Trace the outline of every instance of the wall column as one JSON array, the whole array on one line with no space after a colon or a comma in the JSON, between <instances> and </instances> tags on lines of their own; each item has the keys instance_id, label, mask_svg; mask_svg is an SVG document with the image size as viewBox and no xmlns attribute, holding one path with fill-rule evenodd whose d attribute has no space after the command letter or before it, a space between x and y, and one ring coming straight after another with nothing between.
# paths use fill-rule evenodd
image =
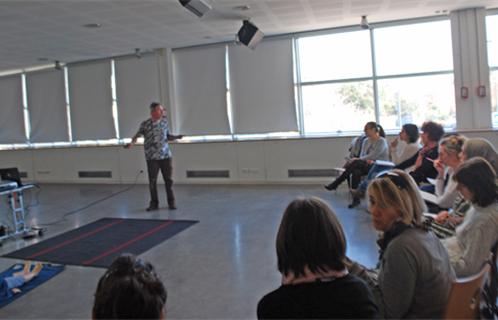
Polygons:
<instances>
[{"instance_id":1,"label":"wall column","mask_svg":"<svg viewBox=\"0 0 498 320\"><path fill-rule=\"evenodd\" d=\"M452 34L455 92L457 130L474 129L487 129L492 127L491 118L491 110L489 69L487 57L486 36L486 26L485 24L486 12L484 8L471 8L453 11L450 14Z\"/></svg>"}]
</instances>

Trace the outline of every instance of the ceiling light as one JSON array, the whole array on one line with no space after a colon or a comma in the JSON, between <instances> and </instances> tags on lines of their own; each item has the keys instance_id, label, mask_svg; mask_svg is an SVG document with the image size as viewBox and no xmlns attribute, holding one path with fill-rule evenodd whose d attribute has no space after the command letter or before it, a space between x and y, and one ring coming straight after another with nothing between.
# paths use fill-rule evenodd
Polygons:
<instances>
[{"instance_id":1,"label":"ceiling light","mask_svg":"<svg viewBox=\"0 0 498 320\"><path fill-rule=\"evenodd\" d=\"M254 49L259 42L261 41L264 36L264 34L252 23L248 20L243 20L243 24L237 34L238 41L243 44L252 49Z\"/></svg>"},{"instance_id":2,"label":"ceiling light","mask_svg":"<svg viewBox=\"0 0 498 320\"><path fill-rule=\"evenodd\" d=\"M44 62L48 61L49 59L45 57L39 57L38 59L37 57L37 61Z\"/></svg>"},{"instance_id":3,"label":"ceiling light","mask_svg":"<svg viewBox=\"0 0 498 320\"><path fill-rule=\"evenodd\" d=\"M99 23L90 23L82 25L87 28L99 28L103 26Z\"/></svg>"},{"instance_id":4,"label":"ceiling light","mask_svg":"<svg viewBox=\"0 0 498 320\"><path fill-rule=\"evenodd\" d=\"M370 26L368 22L367 17L368 16L364 15L361 17L360 26L363 29L370 29Z\"/></svg>"},{"instance_id":5,"label":"ceiling light","mask_svg":"<svg viewBox=\"0 0 498 320\"><path fill-rule=\"evenodd\" d=\"M179 0L180 4L186 8L188 10L196 15L196 16L201 17L207 12L213 8L209 5L209 4L202 0Z\"/></svg>"}]
</instances>

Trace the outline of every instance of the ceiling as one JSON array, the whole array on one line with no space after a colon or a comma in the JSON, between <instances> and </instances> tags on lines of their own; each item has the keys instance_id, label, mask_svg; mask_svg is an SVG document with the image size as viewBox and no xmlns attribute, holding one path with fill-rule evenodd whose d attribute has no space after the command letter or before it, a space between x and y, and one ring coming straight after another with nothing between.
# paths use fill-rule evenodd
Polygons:
<instances>
[{"instance_id":1,"label":"ceiling","mask_svg":"<svg viewBox=\"0 0 498 320\"><path fill-rule=\"evenodd\" d=\"M10 1L0 0L0 71L19 69L51 63L57 59L64 63L133 53L136 48L147 51L157 48L172 48L234 40L243 16L249 17L266 35L270 35L359 24L361 15L368 15L369 23L409 18L439 15L456 9L483 6L487 8L498 8L498 0L204 0L214 8L200 19L181 6L177 0L16 0ZM93 23L101 24L101 28L88 28L83 25ZM234 9L242 5L249 6L249 10Z\"/></svg>"}]
</instances>

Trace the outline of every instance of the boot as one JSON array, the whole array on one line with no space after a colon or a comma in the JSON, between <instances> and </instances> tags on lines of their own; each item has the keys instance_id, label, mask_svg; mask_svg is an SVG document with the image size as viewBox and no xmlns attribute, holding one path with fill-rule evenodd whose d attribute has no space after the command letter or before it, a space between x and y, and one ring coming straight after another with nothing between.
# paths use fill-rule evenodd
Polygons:
<instances>
[{"instance_id":1,"label":"boot","mask_svg":"<svg viewBox=\"0 0 498 320\"><path fill-rule=\"evenodd\" d=\"M353 197L352 201L350 205L348 205L348 208L354 208L360 204L361 203L361 199L365 196L364 191L360 190L352 190L351 193Z\"/></svg>"},{"instance_id":2,"label":"boot","mask_svg":"<svg viewBox=\"0 0 498 320\"><path fill-rule=\"evenodd\" d=\"M347 179L342 175L337 178L331 183L327 185L324 186L324 188L330 191L332 191L336 190L339 185L344 181Z\"/></svg>"},{"instance_id":3,"label":"boot","mask_svg":"<svg viewBox=\"0 0 498 320\"><path fill-rule=\"evenodd\" d=\"M349 206L347 207L351 209L354 208L360 204L361 202L360 198L359 198L355 196L354 195L351 203L351 204L347 205Z\"/></svg>"}]
</instances>

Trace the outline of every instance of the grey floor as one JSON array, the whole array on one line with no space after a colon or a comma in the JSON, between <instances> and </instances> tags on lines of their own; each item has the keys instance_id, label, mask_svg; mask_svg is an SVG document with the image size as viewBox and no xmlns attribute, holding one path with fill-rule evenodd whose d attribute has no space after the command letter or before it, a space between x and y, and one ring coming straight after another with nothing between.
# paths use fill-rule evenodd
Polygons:
<instances>
[{"instance_id":1,"label":"grey floor","mask_svg":"<svg viewBox=\"0 0 498 320\"><path fill-rule=\"evenodd\" d=\"M291 200L299 196L318 196L329 202L344 226L348 242L348 256L368 266L373 266L377 258L376 235L364 204L356 210L347 209L348 196L345 189L333 193L325 191L321 185L252 185L248 186L230 185L175 185L178 210L170 211L163 206L158 212L149 213L144 210L148 201L148 188L144 185L129 186L117 185L51 185L41 185L41 190L27 191L25 204L30 205L28 221L35 225L58 222L49 226L44 237L30 240L16 239L4 241L0 249L1 255L46 239L104 217L154 218L163 219L192 219L200 222L141 255L145 259L154 264L168 290L167 315L169 319L190 318L215 319L255 319L257 301L265 294L279 285L280 275L276 269L275 236L284 209ZM100 268L67 266L64 272L0 310L0 319L67 319L90 319L94 291L98 280L105 270ZM5 199L0 199L0 221L5 224L7 208ZM7 268L18 260L0 257L0 271ZM62 216L93 203L88 209L68 215L64 220L57 222ZM126 187L130 190L112 196Z\"/></svg>"}]
</instances>

